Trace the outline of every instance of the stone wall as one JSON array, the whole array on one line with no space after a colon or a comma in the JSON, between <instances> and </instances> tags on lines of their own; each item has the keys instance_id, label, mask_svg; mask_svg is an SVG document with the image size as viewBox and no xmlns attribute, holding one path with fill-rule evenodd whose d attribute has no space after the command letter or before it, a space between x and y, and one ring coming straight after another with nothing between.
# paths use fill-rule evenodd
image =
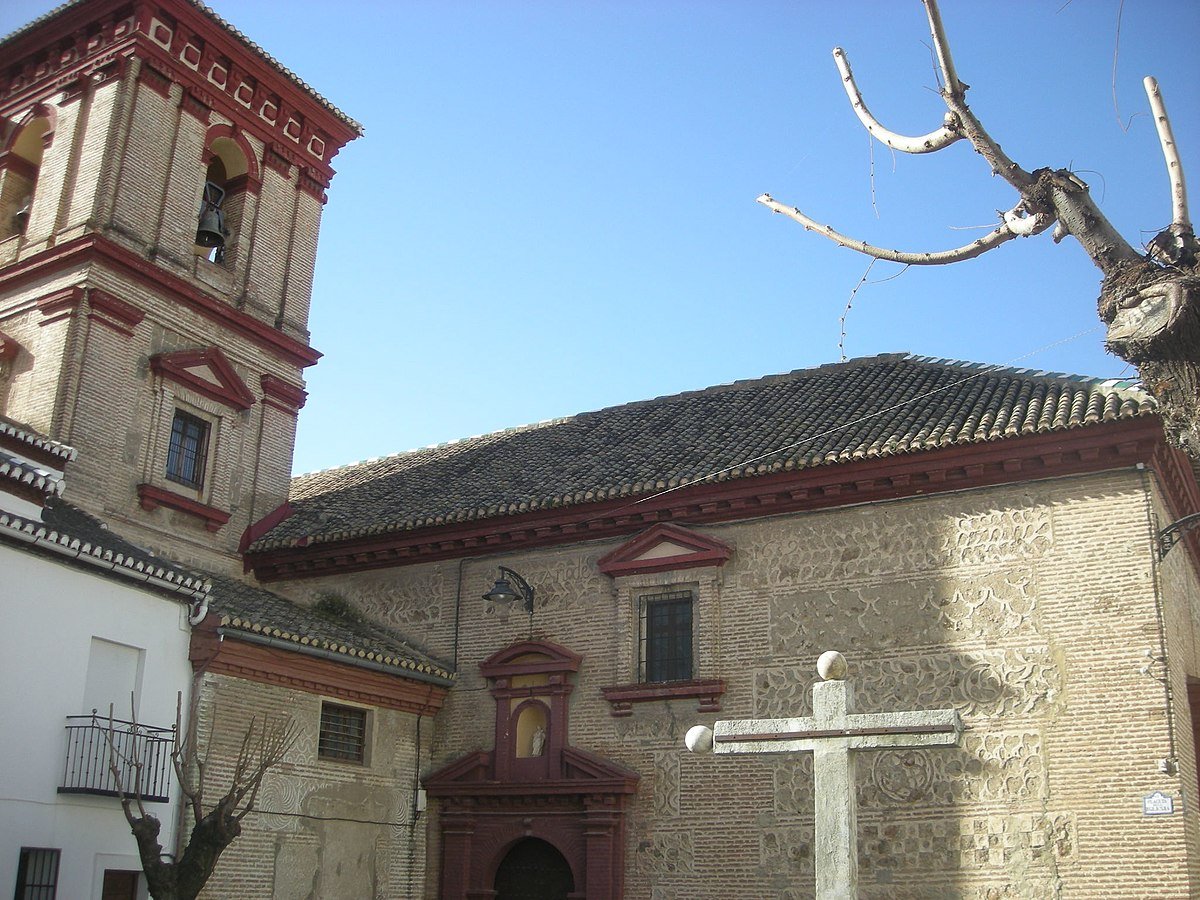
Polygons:
<instances>
[{"instance_id":1,"label":"stone wall","mask_svg":"<svg viewBox=\"0 0 1200 900\"><path fill-rule=\"evenodd\" d=\"M267 774L254 810L243 822L243 832L225 852L202 897L247 900L354 900L361 898L417 898L424 886L425 826L415 807L418 767L424 767L430 751L431 722L423 720L419 739L416 715L387 709L369 709L367 761L363 764L318 759L317 746L322 697L305 692L243 681L232 677L206 675L202 682L198 733L209 746L209 776L206 791L210 804L227 788L238 749L252 719L292 717L300 735L282 763Z\"/></svg>"},{"instance_id":2,"label":"stone wall","mask_svg":"<svg viewBox=\"0 0 1200 900\"><path fill-rule=\"evenodd\" d=\"M617 541L488 559L437 563L284 585L301 602L333 590L443 659L457 658L461 675L441 714L427 773L474 749L489 749L494 706L476 666L483 658L528 634L527 618L490 609L480 598L500 563L520 571L538 590L534 634L584 655L571 703L570 741L640 772L641 788L632 803L626 865L626 897L810 897L813 889L811 758L695 756L681 750L685 729L712 719L807 714L816 656L831 647L847 654L859 711L954 706L967 727L961 748L865 753L859 763L860 868L866 897L981 897L1126 896L1187 897L1195 869L1196 787L1185 681L1200 673L1195 651L1198 579L1182 549L1170 556L1161 577L1172 655L1173 728L1169 729L1164 684L1144 668L1160 634L1148 480L1131 470L699 528L735 549L725 567L608 579L595 564ZM630 716L614 717L599 688L636 679L636 597L659 584L694 589L697 675L727 682L720 715L697 713L695 700L635 703ZM1156 790L1176 799L1174 816L1145 817L1141 799ZM1161 773L1159 761L1172 756L1172 730L1179 775ZM439 867L432 846L429 873Z\"/></svg>"}]
</instances>

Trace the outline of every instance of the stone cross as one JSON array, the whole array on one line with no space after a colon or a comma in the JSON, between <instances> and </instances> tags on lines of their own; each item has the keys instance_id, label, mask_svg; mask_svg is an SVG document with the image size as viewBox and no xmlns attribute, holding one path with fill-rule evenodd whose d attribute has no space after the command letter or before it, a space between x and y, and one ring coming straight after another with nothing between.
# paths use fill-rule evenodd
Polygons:
<instances>
[{"instance_id":1,"label":"stone cross","mask_svg":"<svg viewBox=\"0 0 1200 900\"><path fill-rule=\"evenodd\" d=\"M830 650L819 657L817 669L822 681L813 685L813 717L717 721L712 729L700 724L688 730L684 743L692 752L739 753L814 753L815 843L816 893L818 900L854 900L857 896L857 836L855 779L856 750L957 746L963 727L956 709L853 714L853 695L846 679L847 663L840 653Z\"/></svg>"}]
</instances>

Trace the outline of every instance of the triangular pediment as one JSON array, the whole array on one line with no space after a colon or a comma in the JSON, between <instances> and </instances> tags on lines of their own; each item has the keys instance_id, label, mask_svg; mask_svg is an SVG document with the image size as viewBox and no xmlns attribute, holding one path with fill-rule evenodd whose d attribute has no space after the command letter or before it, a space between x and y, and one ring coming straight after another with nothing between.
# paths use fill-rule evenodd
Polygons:
<instances>
[{"instance_id":1,"label":"triangular pediment","mask_svg":"<svg viewBox=\"0 0 1200 900\"><path fill-rule=\"evenodd\" d=\"M156 374L182 385L224 405L241 410L249 409L255 402L254 396L220 348L214 346L208 348L157 354L151 357L151 368Z\"/></svg>"},{"instance_id":2,"label":"triangular pediment","mask_svg":"<svg viewBox=\"0 0 1200 900\"><path fill-rule=\"evenodd\" d=\"M540 795L634 793L640 776L635 772L600 756L574 747L565 747L562 752L562 762L559 777L531 783L518 781L506 783L495 780L491 752L477 751L466 755L425 778L424 785L431 796L517 796L524 797Z\"/></svg>"},{"instance_id":3,"label":"triangular pediment","mask_svg":"<svg viewBox=\"0 0 1200 900\"><path fill-rule=\"evenodd\" d=\"M722 566L732 554L732 548L722 542L710 537L676 525L658 524L598 560L599 570L613 577L625 575L670 571L705 566Z\"/></svg>"},{"instance_id":4,"label":"triangular pediment","mask_svg":"<svg viewBox=\"0 0 1200 900\"><path fill-rule=\"evenodd\" d=\"M486 677L491 678L523 674L577 672L582 661L582 657L563 647L548 641L536 641L532 640L515 643L497 652L480 664L481 673Z\"/></svg>"}]
</instances>

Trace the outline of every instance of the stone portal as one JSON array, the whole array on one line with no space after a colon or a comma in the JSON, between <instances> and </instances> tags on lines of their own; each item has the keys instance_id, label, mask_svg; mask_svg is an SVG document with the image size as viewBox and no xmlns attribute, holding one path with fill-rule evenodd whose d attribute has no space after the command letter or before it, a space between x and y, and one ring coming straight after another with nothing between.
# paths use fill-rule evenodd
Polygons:
<instances>
[{"instance_id":1,"label":"stone portal","mask_svg":"<svg viewBox=\"0 0 1200 900\"><path fill-rule=\"evenodd\" d=\"M626 799L637 790L638 774L568 743L568 699L573 687L570 676L579 669L581 657L546 641L525 641L509 647L480 664L482 673L489 679L496 709L494 750L470 753L424 780L429 796L435 799L441 843L441 879L439 896L448 900L490 897L587 898L591 900L619 900L623 887ZM542 885L542 893L527 893L535 884Z\"/></svg>"}]
</instances>

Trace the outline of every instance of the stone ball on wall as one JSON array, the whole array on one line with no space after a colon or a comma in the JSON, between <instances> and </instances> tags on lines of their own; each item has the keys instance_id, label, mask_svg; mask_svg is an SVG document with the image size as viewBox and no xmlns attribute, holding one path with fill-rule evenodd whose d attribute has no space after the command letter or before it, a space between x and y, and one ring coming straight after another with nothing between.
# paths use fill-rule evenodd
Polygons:
<instances>
[{"instance_id":1,"label":"stone ball on wall","mask_svg":"<svg viewBox=\"0 0 1200 900\"><path fill-rule=\"evenodd\" d=\"M822 653L817 662L817 672L823 680L843 680L846 676L848 668L845 657L839 652L831 650Z\"/></svg>"},{"instance_id":2,"label":"stone ball on wall","mask_svg":"<svg viewBox=\"0 0 1200 900\"><path fill-rule=\"evenodd\" d=\"M713 746L713 730L706 725L695 725L686 732L684 743L689 751L697 753L704 753L712 751Z\"/></svg>"}]
</instances>

